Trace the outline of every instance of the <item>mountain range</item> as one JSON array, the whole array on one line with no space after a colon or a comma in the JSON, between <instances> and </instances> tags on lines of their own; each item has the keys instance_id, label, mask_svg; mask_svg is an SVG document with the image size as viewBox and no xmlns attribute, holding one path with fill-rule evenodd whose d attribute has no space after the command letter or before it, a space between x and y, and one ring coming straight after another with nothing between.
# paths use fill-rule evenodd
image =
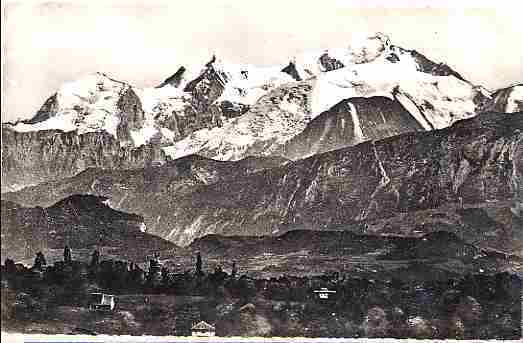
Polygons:
<instances>
[{"instance_id":1,"label":"mountain range","mask_svg":"<svg viewBox=\"0 0 523 343\"><path fill-rule=\"evenodd\" d=\"M30 120L2 124L2 192L11 191L46 181L75 175L88 167L135 169L161 164L168 160L195 154L217 160L237 160L250 156L286 156L295 159L311 155L312 151L298 151L294 146L303 141L319 140L317 151L351 145L410 131L439 129L488 109L500 112L516 112L521 109L521 84L492 93L467 81L445 64L433 62L418 52L393 45L385 35L377 34L364 42L343 48L309 52L296 56L286 65L267 67L227 63L214 56L203 67L183 66L155 88L139 88L101 73L90 74L79 80L66 83L49 98ZM344 142L328 143L333 119L325 120L331 110L340 112L336 130L345 136ZM317 118L315 131L308 124ZM313 130L317 137L307 137Z\"/></svg>"},{"instance_id":2,"label":"mountain range","mask_svg":"<svg viewBox=\"0 0 523 343\"><path fill-rule=\"evenodd\" d=\"M458 210L465 206L476 206L490 202L508 203L521 197L522 179L521 130L523 119L520 115L489 113L456 123L452 127L436 131L408 133L378 141L365 142L355 146L328 152L293 162L283 159L251 158L238 161L216 161L197 156L184 157L160 166L136 170L111 170L89 169L71 178L48 182L13 193L4 193L2 198L28 206L48 206L59 200L78 193L91 194L106 197L113 208L144 215L148 232L172 241L179 245L187 245L196 238L213 233L233 235L269 235L293 229L322 229L333 225L382 220L404 213L454 206Z\"/></svg>"},{"instance_id":3,"label":"mountain range","mask_svg":"<svg viewBox=\"0 0 523 343\"><path fill-rule=\"evenodd\" d=\"M361 42L351 42L347 47L312 51L295 56L282 65L267 67L228 63L215 56L202 66L182 66L154 88L140 88L98 72L59 87L30 120L2 124L2 256L28 257L22 247L39 245L27 237L53 233L56 237L45 241L55 249L66 243L82 249L112 245L116 255L126 253L116 246L138 246L143 250L196 249L194 244L209 235L253 237L278 236L291 232L347 230L355 234L382 236L398 235L407 239L420 239L426 234L436 240L449 240L436 232L446 231L475 248L522 257L521 212L523 193L523 84L518 84L492 92L467 80L446 64L435 62L418 52L394 45L387 36L378 33Z\"/></svg>"}]
</instances>

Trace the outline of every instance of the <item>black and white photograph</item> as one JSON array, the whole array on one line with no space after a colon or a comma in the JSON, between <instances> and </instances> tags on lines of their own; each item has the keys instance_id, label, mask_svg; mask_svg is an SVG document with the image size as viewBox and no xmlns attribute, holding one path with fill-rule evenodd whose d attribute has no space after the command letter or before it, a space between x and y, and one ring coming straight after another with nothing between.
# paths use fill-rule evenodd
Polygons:
<instances>
[{"instance_id":1,"label":"black and white photograph","mask_svg":"<svg viewBox=\"0 0 523 343\"><path fill-rule=\"evenodd\" d=\"M523 7L516 1L475 2L439 1L159 1L9 0L2 3L1 208L1 320L2 342L126 342L267 340L307 342L322 339L375 340L522 340L523 216Z\"/></svg>"}]
</instances>

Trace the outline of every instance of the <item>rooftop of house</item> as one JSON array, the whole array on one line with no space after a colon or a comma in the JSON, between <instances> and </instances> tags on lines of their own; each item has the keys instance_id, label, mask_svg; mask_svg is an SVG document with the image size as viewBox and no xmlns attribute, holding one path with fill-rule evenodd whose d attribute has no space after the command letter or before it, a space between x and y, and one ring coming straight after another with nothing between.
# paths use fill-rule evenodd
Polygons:
<instances>
[{"instance_id":1,"label":"rooftop of house","mask_svg":"<svg viewBox=\"0 0 523 343\"><path fill-rule=\"evenodd\" d=\"M316 293L336 293L336 291L327 289L328 288L323 287L318 290L313 291Z\"/></svg>"},{"instance_id":2,"label":"rooftop of house","mask_svg":"<svg viewBox=\"0 0 523 343\"><path fill-rule=\"evenodd\" d=\"M209 331L214 331L215 329L215 327L209 324L204 321L201 321L194 325L193 325L191 329L193 330L204 331L202 330Z\"/></svg>"}]
</instances>

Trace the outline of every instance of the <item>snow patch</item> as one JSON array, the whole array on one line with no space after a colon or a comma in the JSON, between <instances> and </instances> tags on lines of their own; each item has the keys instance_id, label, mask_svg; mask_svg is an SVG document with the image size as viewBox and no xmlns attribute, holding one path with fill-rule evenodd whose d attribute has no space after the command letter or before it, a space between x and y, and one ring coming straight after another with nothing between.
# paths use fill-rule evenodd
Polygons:
<instances>
[{"instance_id":1,"label":"snow patch","mask_svg":"<svg viewBox=\"0 0 523 343\"><path fill-rule=\"evenodd\" d=\"M505 111L507 113L512 113L517 112L520 107L523 106L523 86L517 86L513 87L507 100L507 103Z\"/></svg>"},{"instance_id":2,"label":"snow patch","mask_svg":"<svg viewBox=\"0 0 523 343\"><path fill-rule=\"evenodd\" d=\"M16 131L21 132L25 132L45 130L61 130L65 132L72 131L76 130L77 128L74 123L76 115L74 112L73 115L61 113L42 122L32 124L18 123L11 127Z\"/></svg>"},{"instance_id":3,"label":"snow patch","mask_svg":"<svg viewBox=\"0 0 523 343\"><path fill-rule=\"evenodd\" d=\"M281 72L281 67L258 67L247 64L240 64L228 63L220 61L213 63L213 68L225 76L223 92L215 102L229 101L233 103L239 103L247 105L253 105L262 96L272 89L286 83L294 81L291 76L285 73Z\"/></svg>"},{"instance_id":4,"label":"snow patch","mask_svg":"<svg viewBox=\"0 0 523 343\"><path fill-rule=\"evenodd\" d=\"M293 114L297 114L302 112L302 111L299 105L294 102L284 101L282 101L279 106L280 108L281 109L285 111Z\"/></svg>"},{"instance_id":5,"label":"snow patch","mask_svg":"<svg viewBox=\"0 0 523 343\"><path fill-rule=\"evenodd\" d=\"M141 128L136 130L130 130L130 134L133 141L135 147L139 147L139 146L147 144L151 139L154 136L158 133L158 129L152 126L145 126Z\"/></svg>"},{"instance_id":6,"label":"snow patch","mask_svg":"<svg viewBox=\"0 0 523 343\"><path fill-rule=\"evenodd\" d=\"M62 85L56 95L56 100L57 110L55 115L44 121L32 124L19 123L13 126L14 130L21 132L48 130L61 130L65 132L77 130L79 134L90 132L105 131L117 138L117 127L120 121L116 115L117 109L117 103L121 93L129 87L127 84L112 79L101 73L94 73L86 76L76 81L66 83Z\"/></svg>"},{"instance_id":7,"label":"snow patch","mask_svg":"<svg viewBox=\"0 0 523 343\"><path fill-rule=\"evenodd\" d=\"M155 112L158 106L162 103L168 104L171 110L178 111L182 111L189 100L189 96L181 90L170 85L159 88L153 88L135 89L135 93L139 96L142 104L142 108L147 115Z\"/></svg>"},{"instance_id":8,"label":"snow patch","mask_svg":"<svg viewBox=\"0 0 523 343\"><path fill-rule=\"evenodd\" d=\"M350 108L350 113L351 117L354 127L354 144L357 144L362 142L365 140L359 119L356 107L350 101L348 104Z\"/></svg>"}]
</instances>

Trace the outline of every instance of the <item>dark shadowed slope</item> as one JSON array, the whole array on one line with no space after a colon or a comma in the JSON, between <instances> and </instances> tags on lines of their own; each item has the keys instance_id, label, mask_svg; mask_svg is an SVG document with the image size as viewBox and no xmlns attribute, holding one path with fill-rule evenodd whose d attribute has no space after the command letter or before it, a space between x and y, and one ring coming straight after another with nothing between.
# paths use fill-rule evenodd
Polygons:
<instances>
[{"instance_id":1,"label":"dark shadowed slope","mask_svg":"<svg viewBox=\"0 0 523 343\"><path fill-rule=\"evenodd\" d=\"M165 250L177 250L175 245L158 237L142 232L146 229L143 217L114 210L104 203L105 198L87 195L74 195L46 208L37 207L31 208L22 207L15 203L7 201L1 201L2 211L2 260L7 257L19 260L31 258L39 251L47 252L53 250L61 250L67 245L74 249L87 249L89 254L93 249L102 249L114 256L143 260L150 252Z\"/></svg>"},{"instance_id":2,"label":"dark shadowed slope","mask_svg":"<svg viewBox=\"0 0 523 343\"><path fill-rule=\"evenodd\" d=\"M342 101L327 111L322 113L309 124L305 130L286 143L281 154L292 159L297 159L302 157L355 145L365 140L378 140L388 137L408 132L423 131L423 127L415 119L397 100L378 96L367 98L353 98Z\"/></svg>"},{"instance_id":3,"label":"dark shadowed slope","mask_svg":"<svg viewBox=\"0 0 523 343\"><path fill-rule=\"evenodd\" d=\"M452 203L476 204L491 201L514 199L521 188L521 164L516 163L521 155L523 116L519 114L510 115L490 114L457 123L452 128L431 132L411 133L373 143L369 142L354 147L330 152L229 182L222 182L207 186L196 192L180 198L174 198L168 214L170 219L165 226L155 233L181 244L188 244L196 237L211 233L254 235L272 234L289 227L319 229L332 224L345 223L391 217L399 213L435 208Z\"/></svg>"}]
</instances>

